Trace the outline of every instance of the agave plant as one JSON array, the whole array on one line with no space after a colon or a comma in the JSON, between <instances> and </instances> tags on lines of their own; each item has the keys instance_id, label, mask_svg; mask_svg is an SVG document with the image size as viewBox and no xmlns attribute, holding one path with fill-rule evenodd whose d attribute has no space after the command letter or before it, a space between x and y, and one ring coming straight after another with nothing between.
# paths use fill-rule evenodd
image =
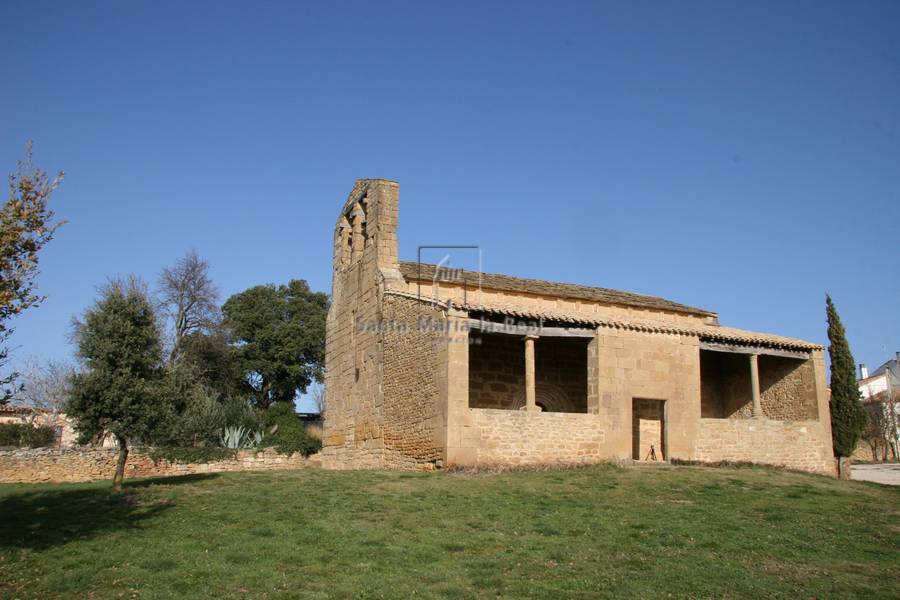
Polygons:
<instances>
[{"instance_id":1,"label":"agave plant","mask_svg":"<svg viewBox=\"0 0 900 600\"><path fill-rule=\"evenodd\" d=\"M249 434L245 443L247 444L246 448L254 448L259 446L263 439L263 434L260 430L256 432L252 432Z\"/></svg>"},{"instance_id":2,"label":"agave plant","mask_svg":"<svg viewBox=\"0 0 900 600\"><path fill-rule=\"evenodd\" d=\"M261 442L263 438L262 432L254 432L241 426L231 426L223 429L220 439L222 447L232 449L249 449L257 447Z\"/></svg>"}]
</instances>

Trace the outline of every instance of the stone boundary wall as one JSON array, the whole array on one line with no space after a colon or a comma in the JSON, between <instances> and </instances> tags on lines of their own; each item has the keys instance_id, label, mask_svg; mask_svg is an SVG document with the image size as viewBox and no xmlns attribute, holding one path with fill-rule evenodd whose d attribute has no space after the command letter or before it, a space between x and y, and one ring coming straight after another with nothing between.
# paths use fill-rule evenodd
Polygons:
<instances>
[{"instance_id":1,"label":"stone boundary wall","mask_svg":"<svg viewBox=\"0 0 900 600\"><path fill-rule=\"evenodd\" d=\"M817 421L778 421L766 419L718 419L702 418L700 422L694 459L704 462L747 462L779 466L792 469L835 475L835 459L830 455L831 445L822 442L822 425Z\"/></svg>"},{"instance_id":2,"label":"stone boundary wall","mask_svg":"<svg viewBox=\"0 0 900 600\"><path fill-rule=\"evenodd\" d=\"M495 464L518 465L554 463L563 464L604 462L610 459L603 452L605 434L600 416L592 414L518 411L497 409L470 409L474 423L463 436L474 436L463 443L475 451L474 464L489 465Z\"/></svg>"},{"instance_id":3,"label":"stone boundary wall","mask_svg":"<svg viewBox=\"0 0 900 600\"><path fill-rule=\"evenodd\" d=\"M851 457L853 462L872 463L870 462L880 463L886 454L888 461L894 460L895 456L890 446L886 447L883 441L879 439L876 443L875 453L874 457L871 442L867 439L860 439L857 444Z\"/></svg>"},{"instance_id":4,"label":"stone boundary wall","mask_svg":"<svg viewBox=\"0 0 900 600\"><path fill-rule=\"evenodd\" d=\"M116 449L94 448L77 448L73 449L25 449L0 452L0 483L80 482L112 478L115 469L117 453ZM238 450L236 458L205 463L174 463L164 460L154 461L144 449L130 450L125 472L125 479L139 477L170 476L237 471L298 469L319 464L317 457L305 458L299 454L289 456L279 454L270 448L260 451Z\"/></svg>"}]
</instances>

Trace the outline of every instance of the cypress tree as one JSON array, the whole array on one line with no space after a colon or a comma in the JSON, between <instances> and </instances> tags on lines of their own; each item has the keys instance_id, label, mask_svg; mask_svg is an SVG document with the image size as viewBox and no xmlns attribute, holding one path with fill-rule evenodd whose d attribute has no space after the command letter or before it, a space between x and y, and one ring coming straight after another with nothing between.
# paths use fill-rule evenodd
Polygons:
<instances>
[{"instance_id":1,"label":"cypress tree","mask_svg":"<svg viewBox=\"0 0 900 600\"><path fill-rule=\"evenodd\" d=\"M829 342L831 396L830 400L833 443L834 452L837 457L847 457L851 456L865 427L866 414L860 400L860 394L855 375L855 363L847 341L844 327L830 296L826 295L826 310Z\"/></svg>"}]
</instances>

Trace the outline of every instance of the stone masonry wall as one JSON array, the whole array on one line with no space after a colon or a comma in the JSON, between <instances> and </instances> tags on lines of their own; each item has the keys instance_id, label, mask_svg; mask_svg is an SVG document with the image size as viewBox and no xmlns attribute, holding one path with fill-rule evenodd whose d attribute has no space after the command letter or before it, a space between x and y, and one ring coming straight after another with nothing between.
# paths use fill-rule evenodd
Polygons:
<instances>
[{"instance_id":1,"label":"stone masonry wall","mask_svg":"<svg viewBox=\"0 0 900 600\"><path fill-rule=\"evenodd\" d=\"M834 458L830 455L830 444L822 443L823 429L819 421L806 421L788 422L765 419L701 419L697 439L695 459L704 462L715 462L724 461L766 464L819 473L834 475Z\"/></svg>"},{"instance_id":2,"label":"stone masonry wall","mask_svg":"<svg viewBox=\"0 0 900 600\"><path fill-rule=\"evenodd\" d=\"M499 334L486 334L473 331L470 335L472 342L469 347L469 406L473 408L489 408L513 410L525 404L525 352L524 341L518 336Z\"/></svg>"},{"instance_id":3,"label":"stone masonry wall","mask_svg":"<svg viewBox=\"0 0 900 600\"><path fill-rule=\"evenodd\" d=\"M92 448L84 449L72 448L68 449L26 449L0 452L0 483L79 482L112 478L117 460L116 449ZM130 450L125 473L126 478L183 475L203 473L262 470L281 470L298 469L318 464L318 459L314 457L308 459L299 454L289 456L281 455L270 449L260 451L241 450L237 452L236 458L206 463L174 463L164 460L154 461L146 451Z\"/></svg>"},{"instance_id":4,"label":"stone masonry wall","mask_svg":"<svg viewBox=\"0 0 900 600\"><path fill-rule=\"evenodd\" d=\"M789 421L816 420L818 416L814 369L811 360L804 361L761 355L759 359L759 372L761 392L760 399L764 415L769 419Z\"/></svg>"},{"instance_id":5,"label":"stone masonry wall","mask_svg":"<svg viewBox=\"0 0 900 600\"><path fill-rule=\"evenodd\" d=\"M815 371L811 359L805 361L763 354L758 357L760 389L760 400L763 413L767 418L786 421L813 420L818 417ZM701 355L701 413L704 418L718 418L747 419L753 417L749 360L747 354L715 352L702 350Z\"/></svg>"},{"instance_id":6,"label":"stone masonry wall","mask_svg":"<svg viewBox=\"0 0 900 600\"><path fill-rule=\"evenodd\" d=\"M385 296L383 307L385 323L392 325L384 331L383 406L384 467L389 468L405 468L430 467L443 458L443 449L439 441L438 428L442 427L439 408L441 379L439 375L446 359L441 349L447 337L442 330L445 323L440 311L411 299L395 296Z\"/></svg>"},{"instance_id":7,"label":"stone masonry wall","mask_svg":"<svg viewBox=\"0 0 900 600\"><path fill-rule=\"evenodd\" d=\"M490 409L470 409L474 425L473 432L478 438L477 443L472 444L476 449L475 464L486 465L496 464L517 465L556 463L561 464L601 462L610 458L603 450L605 434L598 416L585 414L531 412Z\"/></svg>"},{"instance_id":8,"label":"stone masonry wall","mask_svg":"<svg viewBox=\"0 0 900 600\"><path fill-rule=\"evenodd\" d=\"M743 419L752 417L752 400L749 355L700 350L701 375L701 415L706 418L720 418Z\"/></svg>"},{"instance_id":9,"label":"stone masonry wall","mask_svg":"<svg viewBox=\"0 0 900 600\"><path fill-rule=\"evenodd\" d=\"M667 459L690 458L694 450L697 428L700 415L700 379L699 342L697 338L689 336L654 334L610 328L599 328L596 342L596 351L590 354L596 370L596 392L591 392L589 411L608 420L606 448L610 459L632 459L634 452L633 406L636 399L662 401L666 404L665 449Z\"/></svg>"},{"instance_id":10,"label":"stone masonry wall","mask_svg":"<svg viewBox=\"0 0 900 600\"><path fill-rule=\"evenodd\" d=\"M557 338L547 337L536 340L535 345L536 401L548 412L564 412L587 413L587 386L588 340L581 338Z\"/></svg>"},{"instance_id":11,"label":"stone masonry wall","mask_svg":"<svg viewBox=\"0 0 900 600\"><path fill-rule=\"evenodd\" d=\"M399 189L396 183L384 180L361 180L356 183L339 215L334 232L334 253L332 299L326 323L326 413L323 436L323 466L330 468L378 468L384 464L382 375L383 363L382 314L381 293L384 280L394 274L398 278L396 228Z\"/></svg>"}]
</instances>

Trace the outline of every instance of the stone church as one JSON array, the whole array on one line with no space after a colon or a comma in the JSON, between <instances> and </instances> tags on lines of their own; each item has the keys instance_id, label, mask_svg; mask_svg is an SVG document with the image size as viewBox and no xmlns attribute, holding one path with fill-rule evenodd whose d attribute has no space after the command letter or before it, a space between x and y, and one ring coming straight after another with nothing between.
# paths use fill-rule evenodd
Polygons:
<instances>
[{"instance_id":1,"label":"stone church","mask_svg":"<svg viewBox=\"0 0 900 600\"><path fill-rule=\"evenodd\" d=\"M387 468L426 469L451 466L558 464L637 460L744 461L833 474L834 465L822 346L805 341L721 326L716 313L660 298L609 289L460 270L447 271L433 265L399 261L397 239L399 185L395 181L358 180L339 213L334 232L332 304L327 319L326 380L323 463L328 468Z\"/></svg>"}]
</instances>

